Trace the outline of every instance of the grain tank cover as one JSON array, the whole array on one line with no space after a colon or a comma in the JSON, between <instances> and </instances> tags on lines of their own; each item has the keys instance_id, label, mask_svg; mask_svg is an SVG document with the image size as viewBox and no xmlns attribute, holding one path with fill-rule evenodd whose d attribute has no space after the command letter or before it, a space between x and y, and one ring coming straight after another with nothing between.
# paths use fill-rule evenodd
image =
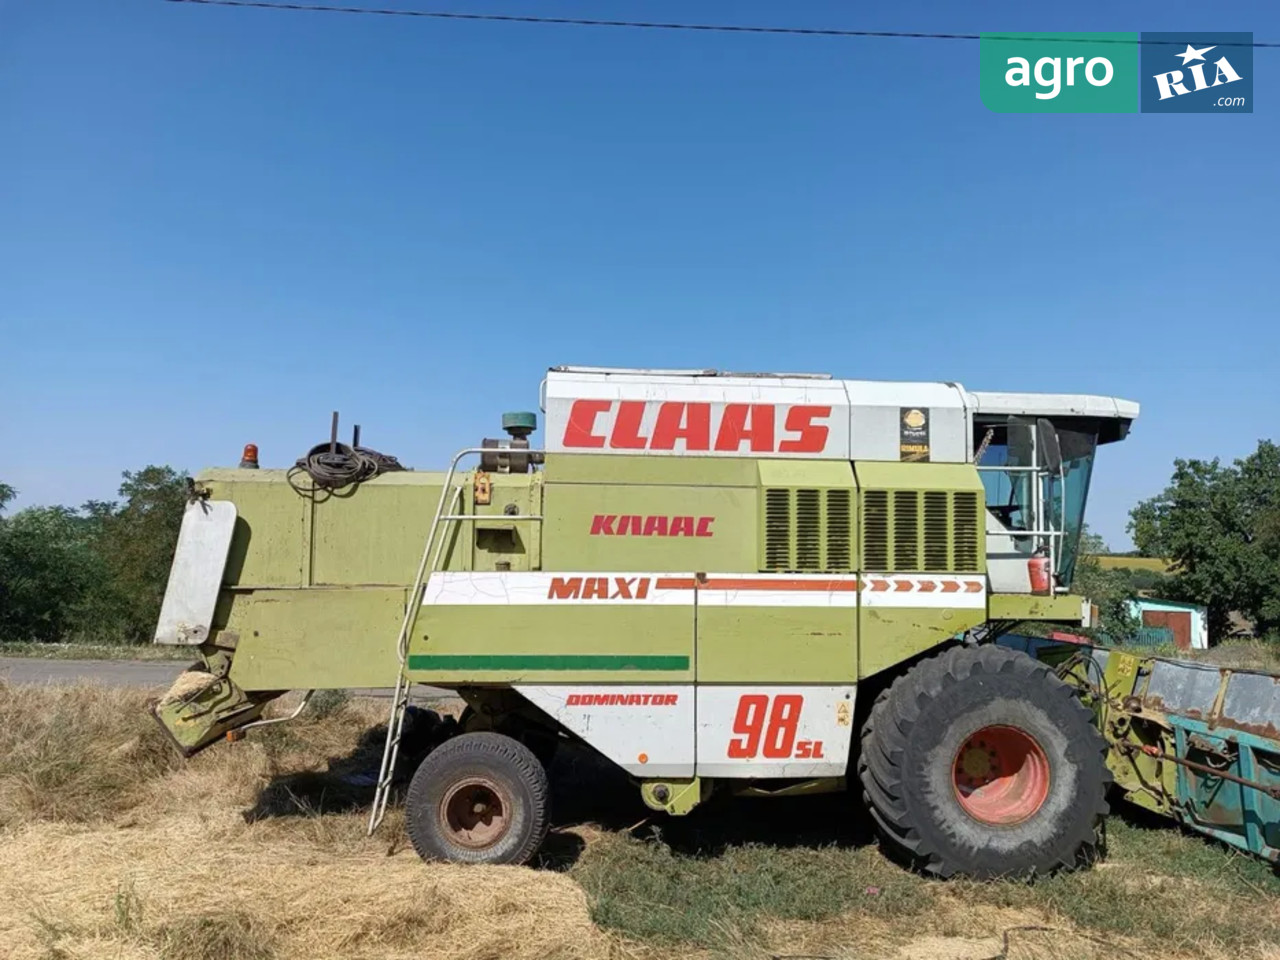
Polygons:
<instances>
[{"instance_id":1,"label":"grain tank cover","mask_svg":"<svg viewBox=\"0 0 1280 960\"><path fill-rule=\"evenodd\" d=\"M544 386L543 406L547 417L546 449L552 453L640 454L814 459L964 462L969 458L970 416L963 387L951 383L835 380L825 375L782 373L723 374L712 370L646 370L558 367L549 371Z\"/></svg>"}]
</instances>

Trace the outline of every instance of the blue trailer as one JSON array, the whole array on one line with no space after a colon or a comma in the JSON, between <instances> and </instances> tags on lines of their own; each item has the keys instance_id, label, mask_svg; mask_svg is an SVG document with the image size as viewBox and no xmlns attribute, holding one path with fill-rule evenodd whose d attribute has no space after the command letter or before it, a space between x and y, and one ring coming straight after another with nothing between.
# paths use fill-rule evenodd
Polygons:
<instances>
[{"instance_id":1,"label":"blue trailer","mask_svg":"<svg viewBox=\"0 0 1280 960\"><path fill-rule=\"evenodd\" d=\"M1280 866L1280 676L1266 672L1225 668L1202 662L1155 657L1108 648L1008 636L999 642L1017 647L1056 667L1058 674L1080 688L1111 748L1108 760L1117 787L1129 801Z\"/></svg>"}]
</instances>

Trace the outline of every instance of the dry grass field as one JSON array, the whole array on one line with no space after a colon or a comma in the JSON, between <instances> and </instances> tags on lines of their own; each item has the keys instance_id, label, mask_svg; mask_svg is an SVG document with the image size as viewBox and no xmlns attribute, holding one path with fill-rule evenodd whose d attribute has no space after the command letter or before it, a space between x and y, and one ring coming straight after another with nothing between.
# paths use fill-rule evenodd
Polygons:
<instances>
[{"instance_id":1,"label":"dry grass field","mask_svg":"<svg viewBox=\"0 0 1280 960\"><path fill-rule=\"evenodd\" d=\"M881 857L847 796L778 801L725 799L683 820L649 818L629 785L584 756L563 752L555 767L557 822L540 862L531 868L465 868L419 861L394 815L374 840L363 836L369 792L362 779L377 753L383 702L325 698L312 715L182 761L144 711L144 693L91 687L38 688L0 685L0 958L7 960L298 960L412 958L418 960L586 960L691 957L921 958L935 960L1122 958L1280 958L1280 879L1264 866L1159 824L1112 818L1108 859L1092 871L1025 884L937 883L913 876Z\"/></svg>"}]
</instances>

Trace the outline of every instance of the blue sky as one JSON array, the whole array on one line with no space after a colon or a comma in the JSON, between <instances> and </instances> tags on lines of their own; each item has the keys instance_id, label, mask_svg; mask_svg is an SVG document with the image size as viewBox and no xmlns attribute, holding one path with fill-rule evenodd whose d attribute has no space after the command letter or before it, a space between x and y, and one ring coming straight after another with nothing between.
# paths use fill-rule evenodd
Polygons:
<instances>
[{"instance_id":1,"label":"blue sky","mask_svg":"<svg viewBox=\"0 0 1280 960\"><path fill-rule=\"evenodd\" d=\"M1100 454L1089 519L1115 545L1123 545L1127 509L1164 486L1174 457L1242 456L1280 423L1275 226L1280 220L1280 50L1257 50L1254 115L995 115L980 102L976 42L799 38L448 22L199 7L144 0L0 0L0 470L28 505L111 496L123 470L155 462L190 469L235 462L244 441L258 442L266 465L285 465L325 436L331 409L364 426L364 441L419 467L442 466L453 450L495 433L502 410L535 408L541 371L557 363L828 371L849 378L958 380L970 388L1112 393L1144 404L1131 439ZM1258 40L1280 40L1280 4L939 2L860 4L835 0L420 0L421 8L903 30L1253 30Z\"/></svg>"}]
</instances>

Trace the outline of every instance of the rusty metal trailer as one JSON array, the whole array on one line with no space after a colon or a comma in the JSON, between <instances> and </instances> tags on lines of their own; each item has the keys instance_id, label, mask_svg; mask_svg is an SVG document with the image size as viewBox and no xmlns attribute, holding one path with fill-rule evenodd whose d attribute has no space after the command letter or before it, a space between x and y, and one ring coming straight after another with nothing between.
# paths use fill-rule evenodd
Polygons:
<instances>
[{"instance_id":1,"label":"rusty metal trailer","mask_svg":"<svg viewBox=\"0 0 1280 960\"><path fill-rule=\"evenodd\" d=\"M1258 857L1280 864L1280 675L1260 671L1226 668L1203 662L1147 656L1117 649L1007 637L1003 644L1022 647L1044 661L1057 664L1059 674L1082 690L1109 744L1108 764L1117 785L1128 801Z\"/></svg>"}]
</instances>

